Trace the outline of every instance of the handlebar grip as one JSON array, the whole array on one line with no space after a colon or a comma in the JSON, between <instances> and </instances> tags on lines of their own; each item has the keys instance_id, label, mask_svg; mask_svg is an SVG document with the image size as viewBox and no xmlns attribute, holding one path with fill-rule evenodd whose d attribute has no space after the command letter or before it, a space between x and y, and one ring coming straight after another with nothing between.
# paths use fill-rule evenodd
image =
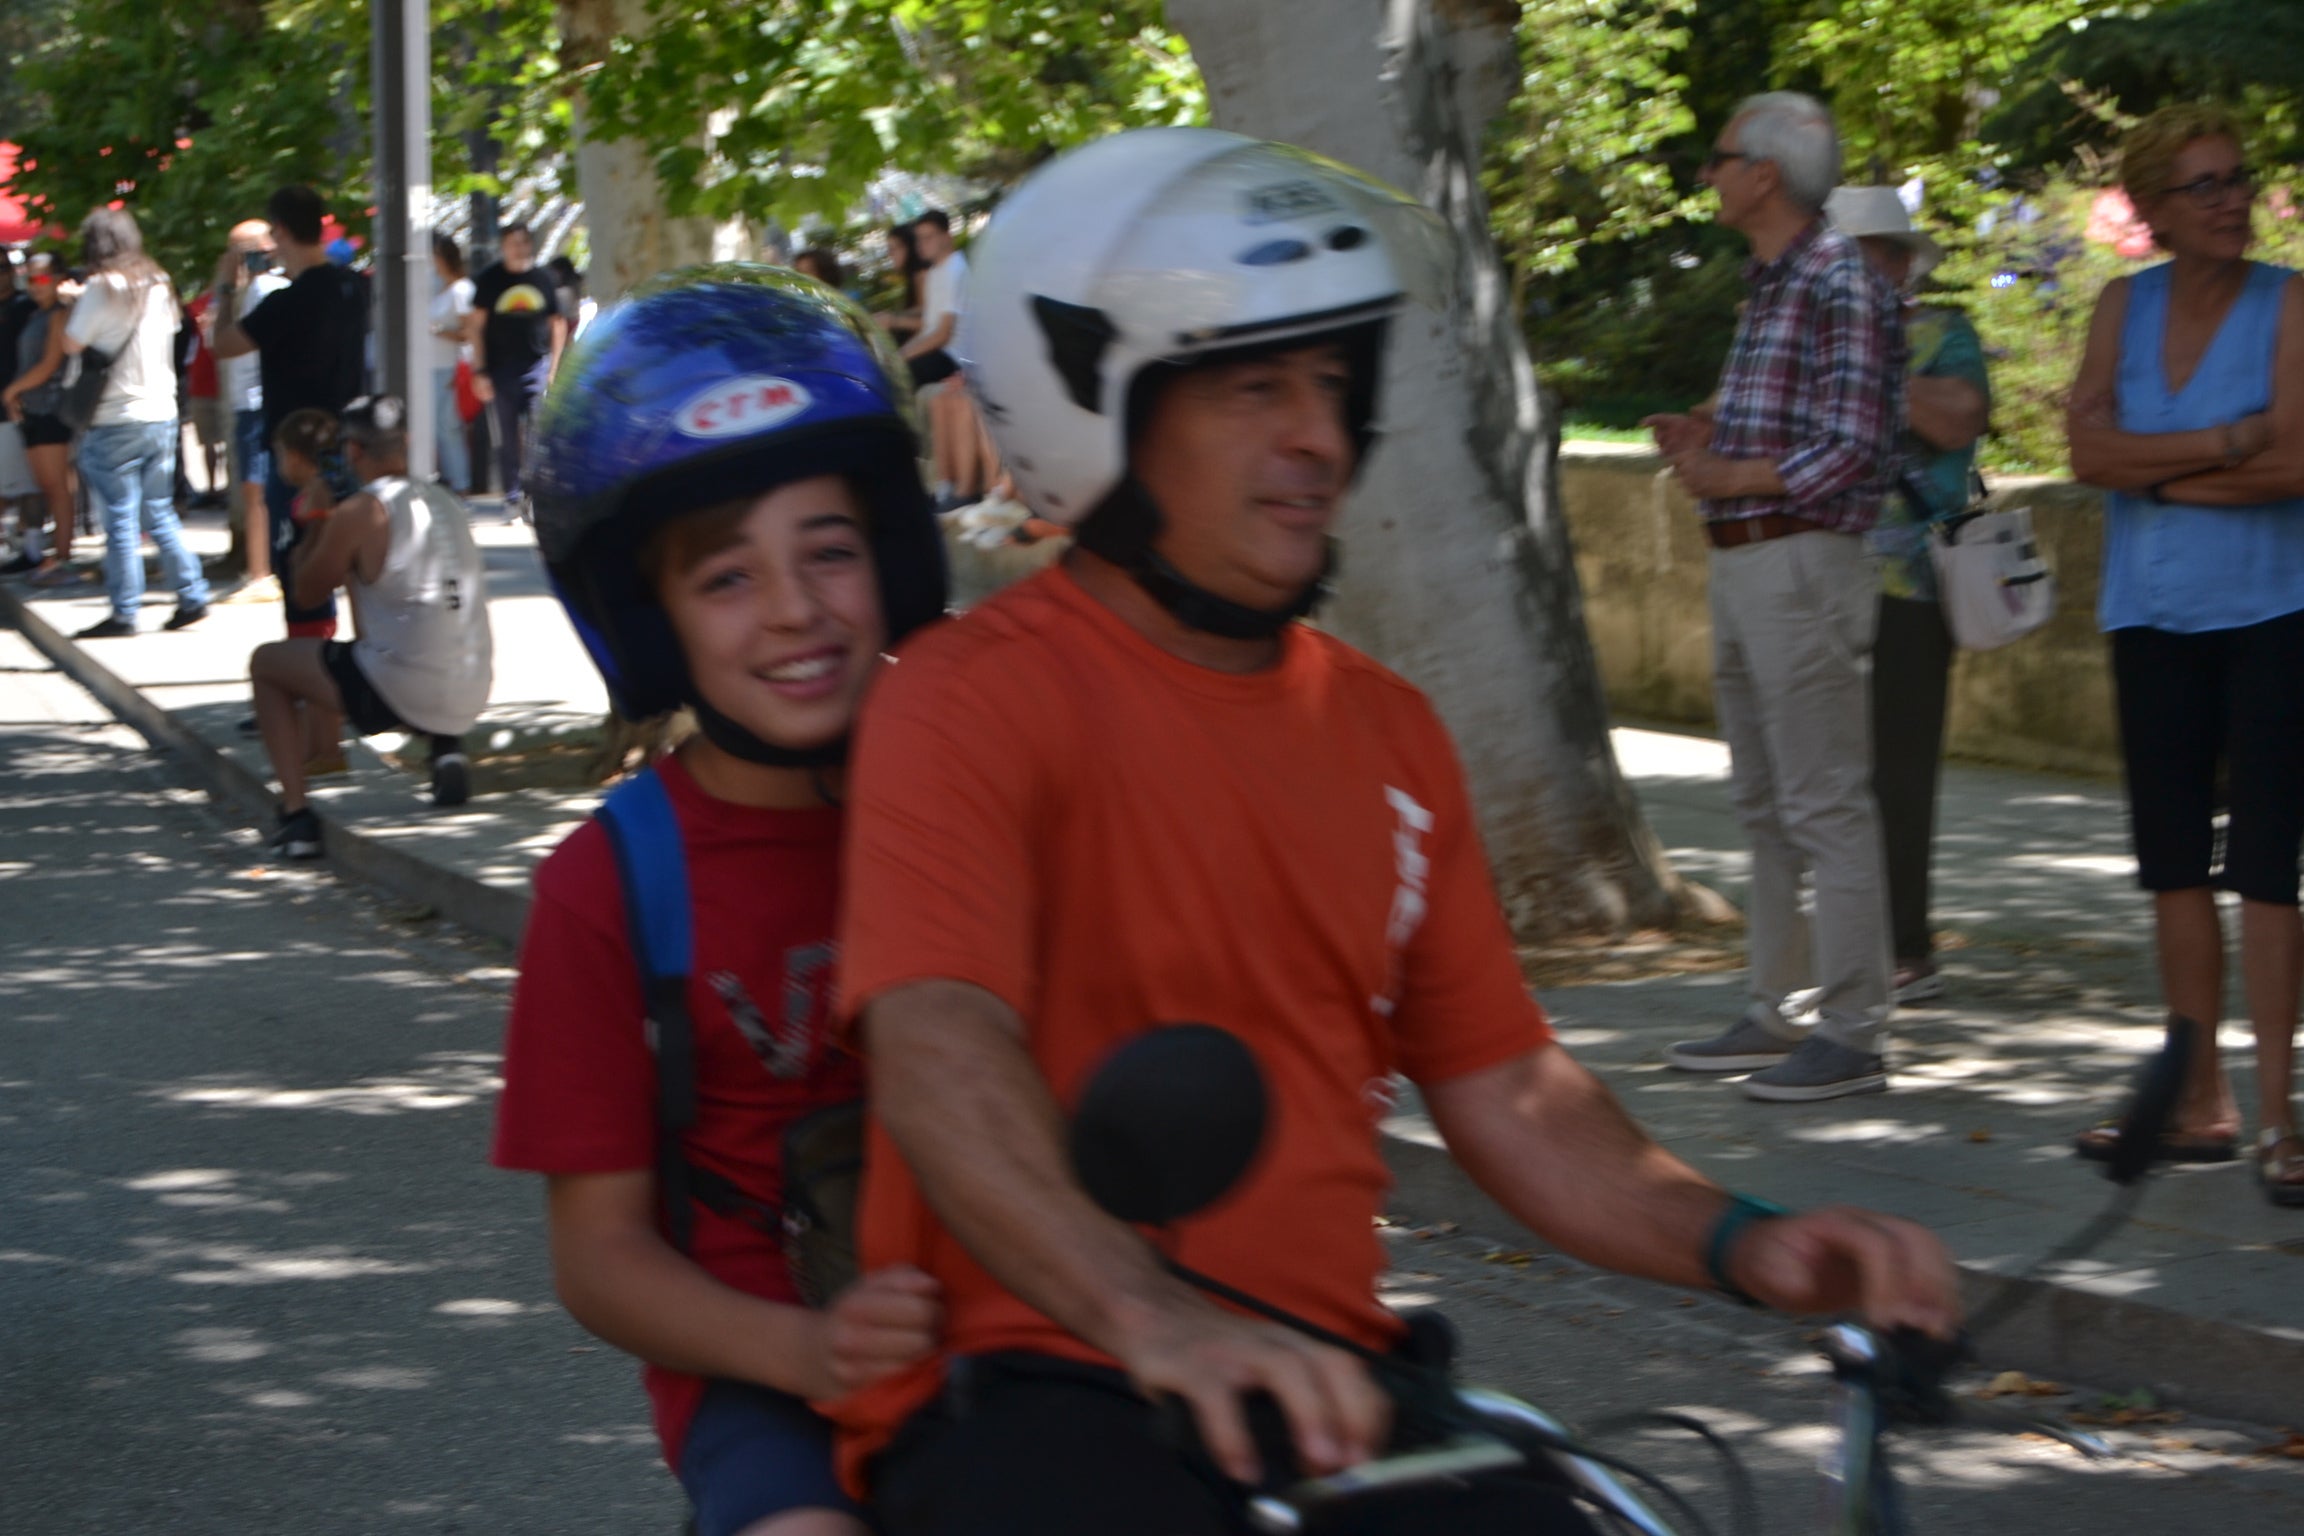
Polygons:
<instances>
[{"instance_id":1,"label":"handlebar grip","mask_svg":"<svg viewBox=\"0 0 2304 1536\"><path fill-rule=\"evenodd\" d=\"M1255 1488L1269 1493L1292 1486L1302 1479L1303 1473L1284 1411L1275 1395L1260 1389L1240 1396L1243 1414L1259 1462L1260 1476ZM1157 1400L1156 1411L1161 1438L1189 1460L1231 1480L1210 1453L1190 1404L1182 1398L1166 1393Z\"/></svg>"}]
</instances>

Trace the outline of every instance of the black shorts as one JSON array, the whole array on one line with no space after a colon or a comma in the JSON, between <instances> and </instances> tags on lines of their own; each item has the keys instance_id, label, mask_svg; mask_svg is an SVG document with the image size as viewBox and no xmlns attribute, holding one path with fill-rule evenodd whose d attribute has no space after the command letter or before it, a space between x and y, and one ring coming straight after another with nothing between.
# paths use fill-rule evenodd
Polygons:
<instances>
[{"instance_id":1,"label":"black shorts","mask_svg":"<svg viewBox=\"0 0 2304 1536\"><path fill-rule=\"evenodd\" d=\"M397 731L414 731L380 695L358 666L351 643L329 640L322 643L322 659L325 670L337 686L345 715L357 734L365 736Z\"/></svg>"},{"instance_id":2,"label":"black shorts","mask_svg":"<svg viewBox=\"0 0 2304 1536\"><path fill-rule=\"evenodd\" d=\"M2172 891L2215 886L2264 903L2293 906L2299 899L2299 849L2304 846L2304 610L2254 625L2187 635L2141 627L2113 630L2113 665L2139 884L2151 891ZM2216 817L2220 808L2227 814L2219 850Z\"/></svg>"},{"instance_id":3,"label":"black shorts","mask_svg":"<svg viewBox=\"0 0 2304 1536\"><path fill-rule=\"evenodd\" d=\"M24 445L29 448L70 444L72 432L58 416L27 411L21 416L20 427Z\"/></svg>"},{"instance_id":4,"label":"black shorts","mask_svg":"<svg viewBox=\"0 0 2304 1536\"><path fill-rule=\"evenodd\" d=\"M1159 1416L1119 1371L1018 1352L957 1360L946 1394L909 1420L872 1466L872 1506L885 1536L1011 1536L1031 1532L1094 1532L1098 1536L1247 1536L1244 1496L1202 1456L1189 1456L1164 1435ZM1320 1529L1338 1536L1592 1536L1593 1526L1564 1492L1529 1480L1496 1478L1445 1489L1410 1490L1357 1502Z\"/></svg>"},{"instance_id":5,"label":"black shorts","mask_svg":"<svg viewBox=\"0 0 2304 1536\"><path fill-rule=\"evenodd\" d=\"M912 382L916 389L949 379L959 371L959 365L948 352L940 349L908 359Z\"/></svg>"}]
</instances>

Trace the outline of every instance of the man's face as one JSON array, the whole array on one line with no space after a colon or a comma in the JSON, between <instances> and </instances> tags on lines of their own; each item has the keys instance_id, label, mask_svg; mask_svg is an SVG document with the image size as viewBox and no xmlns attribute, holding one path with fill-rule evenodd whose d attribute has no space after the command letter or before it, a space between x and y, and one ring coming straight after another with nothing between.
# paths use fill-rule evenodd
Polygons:
<instances>
[{"instance_id":1,"label":"man's face","mask_svg":"<svg viewBox=\"0 0 2304 1536\"><path fill-rule=\"evenodd\" d=\"M1722 226L1743 231L1777 184L1779 172L1772 162L1751 160L1741 150L1742 119L1730 124L1717 138L1700 177L1716 193L1720 206L1718 221Z\"/></svg>"},{"instance_id":2,"label":"man's face","mask_svg":"<svg viewBox=\"0 0 2304 1536\"><path fill-rule=\"evenodd\" d=\"M932 264L941 261L953 248L952 238L947 230L940 228L932 222L924 220L915 226L915 241L922 259Z\"/></svg>"},{"instance_id":3,"label":"man's face","mask_svg":"<svg viewBox=\"0 0 2304 1536\"><path fill-rule=\"evenodd\" d=\"M511 231L502 236L501 257L506 270L517 273L528 270L534 262L534 244L532 236L527 231Z\"/></svg>"},{"instance_id":4,"label":"man's face","mask_svg":"<svg viewBox=\"0 0 2304 1536\"><path fill-rule=\"evenodd\" d=\"M1133 447L1133 468L1162 515L1158 551L1196 585L1251 608L1276 609L1293 602L1324 571L1326 542L1353 468L1354 450L1346 425L1346 404L1353 379L1342 348L1321 345L1189 370L1165 388Z\"/></svg>"}]
</instances>

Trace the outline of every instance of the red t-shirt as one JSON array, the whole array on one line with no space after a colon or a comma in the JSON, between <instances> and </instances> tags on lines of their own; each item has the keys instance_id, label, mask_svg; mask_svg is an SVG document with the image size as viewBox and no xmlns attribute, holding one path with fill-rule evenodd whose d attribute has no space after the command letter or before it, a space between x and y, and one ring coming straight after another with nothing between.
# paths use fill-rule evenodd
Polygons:
<instances>
[{"instance_id":1,"label":"red t-shirt","mask_svg":"<svg viewBox=\"0 0 2304 1536\"><path fill-rule=\"evenodd\" d=\"M1157 1022L1206 1021L1239 1033L1256 1053L1274 1097L1272 1126L1256 1169L1226 1202L1170 1236L1182 1262L1373 1345L1397 1328L1374 1298L1384 1256L1372 1222L1389 1182L1377 1140L1394 1073L1430 1083L1472 1073L1537 1048L1550 1033L1519 972L1452 745L1423 695L1364 656L1304 625L1287 630L1277 666L1246 677L1208 671L1155 648L1058 566L911 642L865 706L852 781L848 882L843 900L842 1018L904 983L943 978L982 986L1019 1012L1033 1058L1064 1104L1113 1047ZM944 1285L948 1355L1010 1348L1100 1358L996 1283L937 1222L883 1129L874 1127L859 1224L864 1264L918 1264ZM938 1359L828 1407L843 1426L843 1471L857 1487L863 1462L936 1389Z\"/></svg>"},{"instance_id":2,"label":"red t-shirt","mask_svg":"<svg viewBox=\"0 0 2304 1536\"><path fill-rule=\"evenodd\" d=\"M734 805L709 796L675 759L658 764L680 823L692 897L695 968L688 999L695 1030L698 1123L688 1136L690 1160L725 1177L755 1199L773 1202L780 1189L780 1137L793 1118L814 1109L861 1095L862 1065L829 1035L841 813L836 810L780 811ZM601 824L588 820L538 866L510 1016L492 1161L502 1167L552 1174L619 1172L655 1167L656 1071L644 1030L642 996L611 845ZM777 1302L798 1303L776 1241L757 1226L694 1208L693 1258L727 1285ZM643 1371L667 1461L674 1464L703 1387L703 1379L650 1366Z\"/></svg>"},{"instance_id":3,"label":"red t-shirt","mask_svg":"<svg viewBox=\"0 0 2304 1536\"><path fill-rule=\"evenodd\" d=\"M186 378L186 393L189 398L210 398L219 395L219 378L217 360L199 324L213 304L213 295L203 292L186 308L189 322L193 328L192 347Z\"/></svg>"}]
</instances>

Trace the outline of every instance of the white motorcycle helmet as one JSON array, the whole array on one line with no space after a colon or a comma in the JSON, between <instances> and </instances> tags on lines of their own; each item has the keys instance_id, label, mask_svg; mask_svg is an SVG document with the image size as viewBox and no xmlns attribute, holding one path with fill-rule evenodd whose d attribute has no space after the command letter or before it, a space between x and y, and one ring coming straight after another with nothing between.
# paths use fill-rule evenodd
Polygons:
<instances>
[{"instance_id":1,"label":"white motorcycle helmet","mask_svg":"<svg viewBox=\"0 0 2304 1536\"><path fill-rule=\"evenodd\" d=\"M1118 134L1062 156L1038 171L1003 204L973 248L955 351L1021 498L1040 518L1074 528L1081 544L1123 567L1185 624L1225 635L1266 635L1318 603L1324 580L1283 613L1248 609L1193 586L1152 550L1159 514L1129 472L1130 439L1149 405L1149 385L1193 364L1288 344L1333 340L1347 348L1354 376L1346 423L1362 459L1375 431L1375 400L1386 323L1408 297L1436 298L1451 267L1447 230L1416 202L1350 168L1297 148L1203 128L1151 128Z\"/></svg>"}]
</instances>

